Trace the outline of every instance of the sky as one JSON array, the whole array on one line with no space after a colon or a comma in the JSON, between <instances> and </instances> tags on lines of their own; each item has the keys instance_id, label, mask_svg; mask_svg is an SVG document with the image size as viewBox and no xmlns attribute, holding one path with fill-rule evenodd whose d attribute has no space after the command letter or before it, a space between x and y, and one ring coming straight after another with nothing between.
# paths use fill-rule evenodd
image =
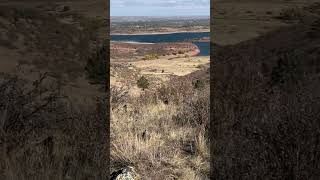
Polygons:
<instances>
[{"instance_id":1,"label":"sky","mask_svg":"<svg viewBox=\"0 0 320 180\"><path fill-rule=\"evenodd\" d=\"M111 16L210 16L210 0L111 0L110 6L111 12Z\"/></svg>"}]
</instances>

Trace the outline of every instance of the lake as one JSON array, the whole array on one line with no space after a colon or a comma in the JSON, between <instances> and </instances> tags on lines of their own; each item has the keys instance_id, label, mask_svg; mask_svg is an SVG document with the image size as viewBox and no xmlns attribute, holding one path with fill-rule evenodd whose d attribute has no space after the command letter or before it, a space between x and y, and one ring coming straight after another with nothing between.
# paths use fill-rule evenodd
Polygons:
<instances>
[{"instance_id":1,"label":"lake","mask_svg":"<svg viewBox=\"0 0 320 180\"><path fill-rule=\"evenodd\" d=\"M139 42L150 43L171 42L179 42L188 40L192 39L196 39L210 36L210 32L182 32L180 33L160 34L156 34L136 35L111 35L111 40L114 41L122 41ZM201 52L197 55L199 56L209 56L210 50L210 43L208 42L196 42L193 44L197 45Z\"/></svg>"}]
</instances>

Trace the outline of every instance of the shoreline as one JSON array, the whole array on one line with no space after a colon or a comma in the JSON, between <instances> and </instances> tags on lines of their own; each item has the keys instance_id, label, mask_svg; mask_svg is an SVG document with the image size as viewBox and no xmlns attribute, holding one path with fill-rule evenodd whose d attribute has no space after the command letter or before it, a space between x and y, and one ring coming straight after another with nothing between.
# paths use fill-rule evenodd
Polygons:
<instances>
[{"instance_id":1,"label":"shoreline","mask_svg":"<svg viewBox=\"0 0 320 180\"><path fill-rule=\"evenodd\" d=\"M110 33L111 37L113 35L156 35L169 34L184 33L200 33L209 32L210 34L210 29L206 30L188 31L176 31L160 32L149 32L133 33Z\"/></svg>"},{"instance_id":2,"label":"shoreline","mask_svg":"<svg viewBox=\"0 0 320 180\"><path fill-rule=\"evenodd\" d=\"M110 40L110 43L118 43L133 44L156 44L154 43L143 42L133 41L114 41Z\"/></svg>"}]
</instances>

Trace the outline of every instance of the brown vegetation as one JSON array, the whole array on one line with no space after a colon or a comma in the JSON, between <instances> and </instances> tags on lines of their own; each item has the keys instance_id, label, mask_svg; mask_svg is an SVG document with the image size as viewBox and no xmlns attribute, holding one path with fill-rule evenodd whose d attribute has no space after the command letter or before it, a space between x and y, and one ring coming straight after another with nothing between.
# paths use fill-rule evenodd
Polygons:
<instances>
[{"instance_id":1,"label":"brown vegetation","mask_svg":"<svg viewBox=\"0 0 320 180\"><path fill-rule=\"evenodd\" d=\"M201 179L208 177L209 169L208 129L209 123L209 98L209 90L208 83L204 89L195 89L191 78L183 77L185 78L178 78L155 90L146 90L138 97L132 97L128 96L125 89L120 91L113 87L111 94L112 99L118 99L111 104L112 108L111 137L111 158L112 168L116 169L120 167L129 165L135 168L138 174L144 179L148 178L153 179L166 179L170 178L187 179Z\"/></svg>"},{"instance_id":2,"label":"brown vegetation","mask_svg":"<svg viewBox=\"0 0 320 180\"><path fill-rule=\"evenodd\" d=\"M135 43L131 43L113 42L110 49L111 53L111 57L114 59L120 58L133 59L133 57L142 56L146 56L151 54L162 55L174 55L188 53L195 55L199 53L199 50L197 46L191 43L159 43L151 44Z\"/></svg>"},{"instance_id":3,"label":"brown vegetation","mask_svg":"<svg viewBox=\"0 0 320 180\"><path fill-rule=\"evenodd\" d=\"M61 93L58 83L44 75L39 79L32 83L13 77L1 74L0 93L1 97L0 106L1 121L0 132L0 147L1 151L0 158L0 175L1 179L47 179L86 178L100 178L105 177L107 172L106 165L103 161L107 159L105 152L107 151L105 116L105 105L102 97L97 103L96 109L88 108L84 106L75 105L66 97Z\"/></svg>"},{"instance_id":4,"label":"brown vegetation","mask_svg":"<svg viewBox=\"0 0 320 180\"><path fill-rule=\"evenodd\" d=\"M1 73L0 80L0 138L0 179L7 179L11 180L20 179L99 179L107 177L109 171L108 166L107 148L106 99L102 94L97 86L90 85L91 76L87 77L85 68L89 58L89 62L100 58L99 51L101 40L97 32L102 26L99 18L88 17L82 14L78 14L73 10L73 6L62 6L54 3L29 1L31 2L8 2L0 6L0 68Z\"/></svg>"},{"instance_id":5,"label":"brown vegetation","mask_svg":"<svg viewBox=\"0 0 320 180\"><path fill-rule=\"evenodd\" d=\"M318 45L320 41L319 36L310 36L310 32L317 27L319 19L310 19L299 24L270 33L264 36L235 45L225 47L213 53L214 62L211 67L213 84L211 97L212 119L211 123L213 136L212 150L213 176L218 179L319 179L319 140L320 136L319 129L319 103L320 91L319 81L320 65L318 59L320 53Z\"/></svg>"}]
</instances>

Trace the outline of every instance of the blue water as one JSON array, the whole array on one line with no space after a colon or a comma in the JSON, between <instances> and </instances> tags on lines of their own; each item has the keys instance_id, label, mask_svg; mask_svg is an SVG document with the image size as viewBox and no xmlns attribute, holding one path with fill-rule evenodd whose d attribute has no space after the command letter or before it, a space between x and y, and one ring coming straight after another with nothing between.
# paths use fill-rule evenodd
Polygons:
<instances>
[{"instance_id":1,"label":"blue water","mask_svg":"<svg viewBox=\"0 0 320 180\"><path fill-rule=\"evenodd\" d=\"M210 43L208 42L195 42L194 44L200 49L200 54L199 52L198 56L209 56L210 54Z\"/></svg>"},{"instance_id":2,"label":"blue water","mask_svg":"<svg viewBox=\"0 0 320 180\"><path fill-rule=\"evenodd\" d=\"M190 32L186 33L182 33L162 34L158 34L138 35L111 35L111 40L114 41L125 41L140 42L150 43L171 42L179 42L191 39L198 38L208 37L210 36L210 32ZM200 50L199 56L208 56L210 52L210 43L208 42L196 42L193 44L197 45Z\"/></svg>"}]
</instances>

